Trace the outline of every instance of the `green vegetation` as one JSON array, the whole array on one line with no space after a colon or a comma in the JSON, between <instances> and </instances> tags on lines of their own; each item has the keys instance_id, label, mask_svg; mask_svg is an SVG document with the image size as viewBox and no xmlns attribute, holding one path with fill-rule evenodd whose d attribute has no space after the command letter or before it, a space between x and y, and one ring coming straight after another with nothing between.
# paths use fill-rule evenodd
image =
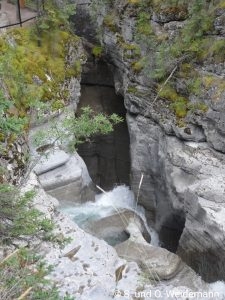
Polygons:
<instances>
[{"instance_id":1,"label":"green vegetation","mask_svg":"<svg viewBox=\"0 0 225 300\"><path fill-rule=\"evenodd\" d=\"M1 42L4 47L0 61L1 67L1 74L10 96L10 98L14 100L16 106L26 109L29 108L31 102L37 99L44 101L52 100L53 102L57 100L67 101L68 96L67 91L62 91L62 85L65 81L73 76L80 76L80 61L75 61L72 66L67 62L66 57L68 50L68 45L76 47L78 46L79 40L76 36L72 36L68 33L60 30L49 38L47 34L43 34L41 47L39 46L31 34L31 28L24 28L22 29L14 29L3 37ZM13 39L16 44L13 46L8 43L9 38Z\"/></svg>"},{"instance_id":2,"label":"green vegetation","mask_svg":"<svg viewBox=\"0 0 225 300\"><path fill-rule=\"evenodd\" d=\"M137 5L140 4L141 0L128 0L129 3Z\"/></svg>"},{"instance_id":3,"label":"green vegetation","mask_svg":"<svg viewBox=\"0 0 225 300\"><path fill-rule=\"evenodd\" d=\"M60 297L56 287L54 287L50 281L46 279L46 274L47 276L52 269L52 266L47 266L43 260L32 251L30 251L22 247L19 251L15 251L12 256L10 256L2 262L0 262L0 275L1 279L0 286L0 296L1 300L14 299L22 299L41 300L45 299L56 300L72 300L75 298L67 297Z\"/></svg>"},{"instance_id":4,"label":"green vegetation","mask_svg":"<svg viewBox=\"0 0 225 300\"><path fill-rule=\"evenodd\" d=\"M214 14L215 8L221 6L223 1L218 1L217 6L211 5L210 1L208 2L202 0L192 1L189 6L185 1L165 1L155 0L151 2L143 0L139 6L136 27L136 39L138 43L143 43L148 50L150 56L147 56L143 71L151 78L158 83L160 92L159 96L171 101L170 107L178 118L184 118L188 112L192 112L196 109L205 112L208 108L202 103L195 105L190 104L188 99L190 95L200 96L202 90L205 86L202 76L195 71L194 65L200 63L207 59L216 62L223 62L225 58L225 44L224 39L218 39L209 34L214 32L213 21L215 16ZM151 29L149 20L152 14L152 10L169 17L170 15L179 16L180 19L187 19L183 26L172 40L166 33L155 34ZM176 92L176 81L180 78L186 79L186 91L184 90L185 97ZM172 71L177 66L176 74L172 74L169 86L164 87L160 91L160 87L172 73ZM222 83L218 88L220 92L224 90ZM214 92L215 100L219 93ZM139 65L132 64L132 66L138 67ZM208 89L210 88L208 83Z\"/></svg>"},{"instance_id":5,"label":"green vegetation","mask_svg":"<svg viewBox=\"0 0 225 300\"><path fill-rule=\"evenodd\" d=\"M136 26L137 34L142 34L140 35L148 36L152 34L153 32L150 23L150 17L151 17L149 13L142 11L138 14L138 16Z\"/></svg>"},{"instance_id":6,"label":"green vegetation","mask_svg":"<svg viewBox=\"0 0 225 300\"><path fill-rule=\"evenodd\" d=\"M68 91L63 86L66 81L73 77L79 77L81 72L81 63L82 57L77 57L77 60L72 62L67 59L68 52L72 47L76 50L79 46L80 41L78 37L69 32L69 18L74 12L74 5L65 3L58 8L54 0L49 0L45 2L45 9L34 25L30 27L8 30L5 35L1 35L0 40L0 48L1 52L0 65L0 75L3 81L3 85L9 95L9 99L15 106L18 110L19 116L24 116L29 109L38 101L50 101L55 110L61 105L62 107L69 99Z\"/></svg>"},{"instance_id":7,"label":"green vegetation","mask_svg":"<svg viewBox=\"0 0 225 300\"><path fill-rule=\"evenodd\" d=\"M93 4L95 16L99 13L100 6L104 5L105 16L102 27L106 27L115 33L115 38L117 38L118 49L122 51L122 56L126 63L130 65L132 71L137 74L141 73L149 77L150 82L154 84L154 88L160 91L160 97L171 102L170 108L174 112L180 123L180 119L185 117L189 113L199 110L204 113L208 108L203 104L204 98L204 93L210 93L213 102L221 98L221 93L225 93L225 84L217 78L203 75L197 71L199 66L208 61L211 64L223 63L225 59L225 40L215 32L215 19L218 15L218 9L225 8L225 0L210 1L200 0L191 0L188 2L184 0L128 0L124 3L123 10L119 7L113 5L111 1L100 1L94 0ZM120 28L120 16L123 23L123 18L129 16L136 19L136 27L134 33L134 42L130 42L125 41ZM185 21L174 24L174 30L169 29L169 21ZM153 15L157 22L167 25L162 26L152 23ZM182 87L178 90L178 81L182 82ZM128 88L128 93L133 93L132 89ZM192 101L197 104L190 103L189 99L193 99Z\"/></svg>"},{"instance_id":8,"label":"green vegetation","mask_svg":"<svg viewBox=\"0 0 225 300\"><path fill-rule=\"evenodd\" d=\"M177 117L180 118L185 117L187 113L187 99L184 97L178 94L174 88L169 85L167 85L159 92L159 96L162 98L166 98L166 99L171 101L171 105L170 106L174 111Z\"/></svg>"},{"instance_id":9,"label":"green vegetation","mask_svg":"<svg viewBox=\"0 0 225 300\"><path fill-rule=\"evenodd\" d=\"M75 13L75 8L76 8L75 4L70 4L68 1L60 2L53 0L46 0L44 6L44 11L38 19L35 27L37 31L36 30L37 35L40 35L40 38L43 33L47 33L51 38L51 34L55 31L57 31L60 29L66 31L70 31L71 25L70 21L70 17L74 15Z\"/></svg>"},{"instance_id":10,"label":"green vegetation","mask_svg":"<svg viewBox=\"0 0 225 300\"><path fill-rule=\"evenodd\" d=\"M127 93L134 94L135 94L139 91L138 90L135 86L128 86L127 91Z\"/></svg>"},{"instance_id":11,"label":"green vegetation","mask_svg":"<svg viewBox=\"0 0 225 300\"><path fill-rule=\"evenodd\" d=\"M171 108L174 112L177 118L184 118L188 112L193 112L197 110L204 112L206 112L208 108L204 103L200 102L198 102L194 104L189 102L187 98L177 93L177 91L170 85L168 84L162 88L159 94L160 97L170 101L171 102L170 106ZM202 84L200 83L196 82L198 83L196 84Z\"/></svg>"},{"instance_id":12,"label":"green vegetation","mask_svg":"<svg viewBox=\"0 0 225 300\"><path fill-rule=\"evenodd\" d=\"M51 267L46 265L39 255L38 257L35 250L32 246L32 240L34 238L41 240L51 240L57 243L57 237L51 233L54 228L52 220L46 218L45 215L38 210L32 207L32 202L35 195L35 191L29 191L23 194L14 186L4 183L0 183L0 245L3 246L9 245L16 241L22 245L25 243L31 244L28 248L21 248L15 251L14 254L9 256L0 263L0 275L1 279L0 286L0 296L1 300L14 299L19 299L19 296L27 293L28 299L36 300L39 299L46 299L59 300L60 298L57 290L50 281L46 279L46 275L53 269ZM67 297L66 299L73 299Z\"/></svg>"},{"instance_id":13,"label":"green vegetation","mask_svg":"<svg viewBox=\"0 0 225 300\"><path fill-rule=\"evenodd\" d=\"M18 112L15 108L14 103L5 98L2 91L0 91L0 142L3 141L8 138L13 137L14 140L20 133L27 121L25 117L19 117L15 114ZM3 145L0 150L0 154L3 150ZM15 110L13 115L13 109Z\"/></svg>"},{"instance_id":14,"label":"green vegetation","mask_svg":"<svg viewBox=\"0 0 225 300\"><path fill-rule=\"evenodd\" d=\"M100 58L103 54L103 47L101 45L98 45L94 46L92 50L92 54L93 54L95 58Z\"/></svg>"},{"instance_id":15,"label":"green vegetation","mask_svg":"<svg viewBox=\"0 0 225 300\"><path fill-rule=\"evenodd\" d=\"M93 136L97 134L107 134L113 131L114 126L122 121L122 118L115 114L109 116L102 114L104 113L95 114L93 110L89 107L85 107L81 109L81 115L75 118L69 113L66 118L61 122L53 120L49 129L50 130L42 130L38 131L34 137L34 142L37 147L41 149L51 138L53 144L56 142L68 146L68 150L73 151L76 146L88 140Z\"/></svg>"},{"instance_id":16,"label":"green vegetation","mask_svg":"<svg viewBox=\"0 0 225 300\"><path fill-rule=\"evenodd\" d=\"M117 26L115 20L115 15L111 14L109 14L105 16L103 22L104 26L106 26L110 31L114 32L114 33L118 31Z\"/></svg>"},{"instance_id":17,"label":"green vegetation","mask_svg":"<svg viewBox=\"0 0 225 300\"><path fill-rule=\"evenodd\" d=\"M123 35L117 34L117 43L122 50L123 50L123 54L126 59L131 60L135 59L135 60L141 56L141 50L139 45L132 43L126 43L122 36Z\"/></svg>"},{"instance_id":18,"label":"green vegetation","mask_svg":"<svg viewBox=\"0 0 225 300\"><path fill-rule=\"evenodd\" d=\"M132 65L131 65L133 70L135 73L139 73L143 70L146 63L146 58L141 58L141 59L137 61L132 63Z\"/></svg>"},{"instance_id":19,"label":"green vegetation","mask_svg":"<svg viewBox=\"0 0 225 300\"><path fill-rule=\"evenodd\" d=\"M207 55L209 57L213 57L215 61L215 62L219 63L220 62L224 62L225 58L225 40L223 39L217 39L212 42L208 50Z\"/></svg>"},{"instance_id":20,"label":"green vegetation","mask_svg":"<svg viewBox=\"0 0 225 300\"><path fill-rule=\"evenodd\" d=\"M40 237L45 238L46 234L50 232L54 228L51 220L45 218L41 212L36 209L32 208L32 200L35 194L34 191L27 192L23 195L21 195L16 187L11 186L8 184L0 184L0 244L9 244L14 238L18 238L27 236L31 237L37 235Z\"/></svg>"}]
</instances>

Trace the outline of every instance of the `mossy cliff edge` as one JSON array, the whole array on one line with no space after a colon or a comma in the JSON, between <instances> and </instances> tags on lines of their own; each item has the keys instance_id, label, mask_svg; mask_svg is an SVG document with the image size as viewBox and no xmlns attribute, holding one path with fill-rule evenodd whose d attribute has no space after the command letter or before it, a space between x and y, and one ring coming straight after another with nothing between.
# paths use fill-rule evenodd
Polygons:
<instances>
[{"instance_id":1,"label":"mossy cliff edge","mask_svg":"<svg viewBox=\"0 0 225 300\"><path fill-rule=\"evenodd\" d=\"M1 145L1 167L8 169L1 176L1 181L5 180L16 183L23 174L25 170L26 161L29 159L28 148L26 141L26 135L33 121L58 112L69 103L78 101L79 85L82 65L85 61L85 57L80 38L70 32L57 27L49 31L36 32L36 25L24 28L15 28L1 34L0 39L0 44L1 56L0 60L1 76L1 92L3 104L7 101L8 105L2 108L3 118L4 123L1 127L0 137ZM4 130L6 123L10 126L8 130ZM21 122L9 124L16 119Z\"/></svg>"}]
</instances>

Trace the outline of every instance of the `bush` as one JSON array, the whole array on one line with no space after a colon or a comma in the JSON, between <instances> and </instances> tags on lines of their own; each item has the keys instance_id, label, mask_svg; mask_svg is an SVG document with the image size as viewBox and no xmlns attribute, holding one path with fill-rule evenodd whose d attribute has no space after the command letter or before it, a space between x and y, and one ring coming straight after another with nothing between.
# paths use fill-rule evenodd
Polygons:
<instances>
[{"instance_id":1,"label":"bush","mask_svg":"<svg viewBox=\"0 0 225 300\"><path fill-rule=\"evenodd\" d=\"M92 50L92 55L93 53L94 57L99 58L102 56L103 52L103 47L99 45L95 45L97 46L94 46Z\"/></svg>"},{"instance_id":2,"label":"bush","mask_svg":"<svg viewBox=\"0 0 225 300\"><path fill-rule=\"evenodd\" d=\"M143 58L138 61L132 63L132 68L135 73L140 73L144 68L146 61L146 60L147 59Z\"/></svg>"},{"instance_id":3,"label":"bush","mask_svg":"<svg viewBox=\"0 0 225 300\"><path fill-rule=\"evenodd\" d=\"M110 31L114 32L114 33L118 31L117 26L115 22L115 16L110 14L109 14L105 16L103 22L103 23Z\"/></svg>"},{"instance_id":4,"label":"bush","mask_svg":"<svg viewBox=\"0 0 225 300\"><path fill-rule=\"evenodd\" d=\"M4 140L9 139L13 140L19 135L20 135L27 121L26 117L21 117L17 116L18 112L14 105L12 101L7 100L4 96L2 91L0 89L0 143L6 141ZM0 146L0 153L4 153L6 151L5 147L7 147L2 143ZM14 111L14 115L10 110L11 108L11 111Z\"/></svg>"},{"instance_id":5,"label":"bush","mask_svg":"<svg viewBox=\"0 0 225 300\"><path fill-rule=\"evenodd\" d=\"M154 33L153 32L150 22L150 14L146 12L140 12L138 16L137 23L136 27L137 33L138 34L144 35L145 37L150 35Z\"/></svg>"},{"instance_id":6,"label":"bush","mask_svg":"<svg viewBox=\"0 0 225 300\"><path fill-rule=\"evenodd\" d=\"M58 291L46 277L52 269L52 266L47 266L43 260L32 251L27 249L22 249L18 250L13 253L0 263L0 300L17 299L22 299L41 300L45 299L54 300L71 300L74 298L68 297L60 298Z\"/></svg>"},{"instance_id":7,"label":"bush","mask_svg":"<svg viewBox=\"0 0 225 300\"><path fill-rule=\"evenodd\" d=\"M118 123L122 122L122 118L115 114L110 115L108 116L102 113L96 114L94 112L90 107L82 107L80 116L76 117L72 115L67 114L67 116L62 122L58 122L53 120L52 124L48 130L41 130L36 133L33 139L35 146L40 148L49 143L50 139L52 142L52 147L55 143L59 143L63 145L67 145L69 151L73 151L76 146L88 140L93 136L97 134L107 134L113 131L113 127Z\"/></svg>"}]
</instances>

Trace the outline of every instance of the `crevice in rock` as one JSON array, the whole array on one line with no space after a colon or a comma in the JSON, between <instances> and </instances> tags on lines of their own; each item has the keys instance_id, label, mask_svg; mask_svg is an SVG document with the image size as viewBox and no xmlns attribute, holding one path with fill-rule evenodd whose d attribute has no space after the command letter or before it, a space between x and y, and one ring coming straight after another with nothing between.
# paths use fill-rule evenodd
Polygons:
<instances>
[{"instance_id":1,"label":"crevice in rock","mask_svg":"<svg viewBox=\"0 0 225 300\"><path fill-rule=\"evenodd\" d=\"M78 114L81 107L85 106L89 106L93 108L95 112L102 112L108 114L116 113L124 119L124 121L116 126L113 133L103 136L96 136L92 138L90 142L87 142L79 146L78 152L85 162L87 166L90 175L94 183L100 186L105 190L109 190L118 184L124 184L129 185L130 167L129 143L130 143L128 130L126 122L126 110L124 106L124 101L123 97L115 93L113 75L104 60L95 60L91 54L89 57L83 71L81 85L81 93L80 102L78 108Z\"/></svg>"},{"instance_id":2,"label":"crevice in rock","mask_svg":"<svg viewBox=\"0 0 225 300\"><path fill-rule=\"evenodd\" d=\"M101 84L97 83L90 83L86 82L88 83L81 83L81 87L82 85L87 86L95 86L104 87L113 88L114 90L114 86L110 84L106 84L100 83Z\"/></svg>"},{"instance_id":3,"label":"crevice in rock","mask_svg":"<svg viewBox=\"0 0 225 300\"><path fill-rule=\"evenodd\" d=\"M185 218L183 213L181 212L174 212L167 216L163 222L159 231L159 236L160 242L162 247L174 253L176 253L179 243L180 238L182 234L183 230L185 226Z\"/></svg>"}]
</instances>

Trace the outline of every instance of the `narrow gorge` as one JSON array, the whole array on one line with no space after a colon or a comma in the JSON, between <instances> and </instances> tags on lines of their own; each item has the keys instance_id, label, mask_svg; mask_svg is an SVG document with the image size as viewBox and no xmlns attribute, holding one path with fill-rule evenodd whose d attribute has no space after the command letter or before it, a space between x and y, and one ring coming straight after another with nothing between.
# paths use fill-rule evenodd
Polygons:
<instances>
[{"instance_id":1,"label":"narrow gorge","mask_svg":"<svg viewBox=\"0 0 225 300\"><path fill-rule=\"evenodd\" d=\"M15 185L22 185L22 192L36 190L32 205L44 214L44 219L54 223L53 235L44 238L40 236L12 238L12 245L0 246L0 257L2 261L19 248L34 248L52 268L46 277L60 291L57 299L103 300L116 299L208 299L225 300L225 201L225 54L225 6L223 1L149 0L72 0L69 5L76 4L76 11L68 17L75 35L64 32L64 23L60 20L50 36L43 25L42 46L36 46L36 39L32 40L31 55L26 48L31 35L25 28L2 34L1 46L5 56L9 49L17 49L19 54L10 57L16 66L24 63L19 72L28 73L22 79L25 83L24 91L9 84L12 79L16 82L18 75L13 68L7 70L7 76L1 79L0 84L6 98L13 96L24 102L2 113L2 118L11 117L15 111L18 118L27 114L31 116L23 134L11 141L11 135L0 140L3 145L11 144L0 156L1 167L7 169L7 173L0 173L0 183L9 182ZM29 106L26 100L33 97L42 99ZM57 5L63 10L64 4L60 1L55 1ZM20 57L21 53L28 56L27 60ZM36 66L31 58L36 55ZM90 111L82 118L88 106ZM94 131L96 123L101 129ZM10 72L15 72L15 77L11 78Z\"/></svg>"},{"instance_id":2,"label":"narrow gorge","mask_svg":"<svg viewBox=\"0 0 225 300\"><path fill-rule=\"evenodd\" d=\"M137 197L141 174L144 174L139 196L139 202L146 210L148 222L157 230L163 247L178 253L182 258L208 281L224 280L224 269L221 264L224 256L224 163L224 91L222 87L223 77L223 59L217 49L205 56L205 60L200 61L189 51L180 49L180 58L172 57L168 47L182 47L178 43L176 37L188 34L193 43L198 43L198 37L192 37L188 27L195 26L191 16L199 9L202 23L206 22L201 14L210 14L209 27L211 31L210 42L214 45L225 42L222 29L224 12L221 4L214 5L193 2L188 5L177 3L162 3L152 4L139 1L126 1L104 2L92 1L88 3L78 3L75 22L78 33L90 42L97 43L93 38L97 31L105 60L113 73L116 92L123 97L127 113L126 117L130 136L131 174L130 185ZM167 76L160 85L159 75L150 76L147 72L164 72ZM203 42L209 42L202 28ZM204 45L198 44L199 52L204 51ZM159 47L156 43L157 39L165 49ZM160 66L158 59L160 55L163 62ZM206 87L206 80L211 81Z\"/></svg>"}]
</instances>

